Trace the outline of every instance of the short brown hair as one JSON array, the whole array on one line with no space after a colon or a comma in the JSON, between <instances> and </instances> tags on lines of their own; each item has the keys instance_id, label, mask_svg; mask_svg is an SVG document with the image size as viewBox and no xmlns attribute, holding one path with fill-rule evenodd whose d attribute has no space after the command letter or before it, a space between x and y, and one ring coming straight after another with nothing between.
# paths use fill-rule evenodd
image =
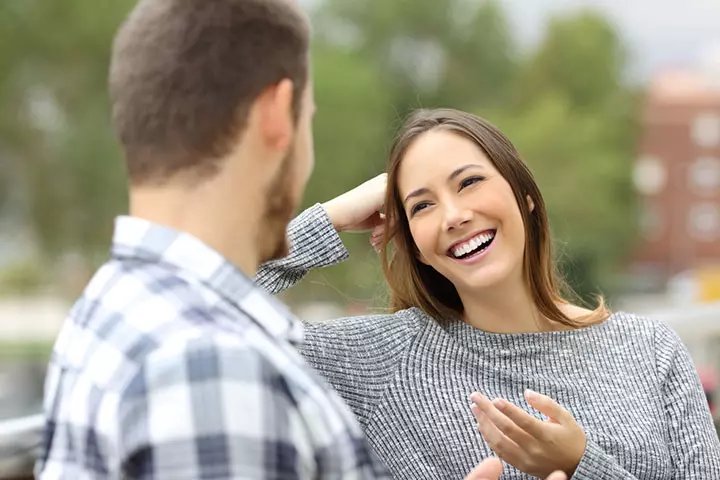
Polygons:
<instances>
[{"instance_id":1,"label":"short brown hair","mask_svg":"<svg viewBox=\"0 0 720 480\"><path fill-rule=\"evenodd\" d=\"M298 121L302 95L308 80L310 31L307 21L291 0L141 0L119 30L114 43L109 82L116 133L123 147L128 173L133 184L160 183L179 172L190 169L201 178L215 172L222 157L227 154L244 127L252 103L264 89L285 79L292 80L294 87L293 114Z\"/></svg>"},{"instance_id":2,"label":"short brown hair","mask_svg":"<svg viewBox=\"0 0 720 480\"><path fill-rule=\"evenodd\" d=\"M388 168L388 185L385 202L386 228L382 250L383 268L391 293L391 308L396 311L413 307L421 308L439 322L463 313L463 305L455 287L449 280L431 267L419 261L398 186L398 173L404 155L413 142L426 132L438 129L448 131L468 139L483 151L512 189L521 214L526 233L523 266L524 278L537 308L546 318L571 327L579 327L581 323L566 316L556 304L567 303L562 294L572 294L571 290L563 281L556 268L548 216L544 200L531 172L507 137L489 122L472 114L452 109L417 110L409 116L397 134L391 150ZM608 314L602 297L598 297L599 305L582 323L594 323L605 319ZM535 207L531 210L527 201L529 195ZM389 252L390 244L395 248Z\"/></svg>"}]
</instances>

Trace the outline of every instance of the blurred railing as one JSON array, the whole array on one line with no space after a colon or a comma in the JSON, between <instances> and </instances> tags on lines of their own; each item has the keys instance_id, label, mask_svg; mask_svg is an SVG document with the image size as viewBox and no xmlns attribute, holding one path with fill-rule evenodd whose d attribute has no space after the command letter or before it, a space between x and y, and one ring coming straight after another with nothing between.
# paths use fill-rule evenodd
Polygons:
<instances>
[{"instance_id":1,"label":"blurred railing","mask_svg":"<svg viewBox=\"0 0 720 480\"><path fill-rule=\"evenodd\" d=\"M0 422L0 480L32 480L34 462L42 440L43 415L34 415Z\"/></svg>"}]
</instances>

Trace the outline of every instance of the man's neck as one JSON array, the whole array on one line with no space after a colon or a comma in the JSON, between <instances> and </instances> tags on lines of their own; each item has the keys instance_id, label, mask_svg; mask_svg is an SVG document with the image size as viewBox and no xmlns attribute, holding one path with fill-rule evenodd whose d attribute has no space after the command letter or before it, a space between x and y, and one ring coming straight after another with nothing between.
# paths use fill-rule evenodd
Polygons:
<instances>
[{"instance_id":1,"label":"man's neck","mask_svg":"<svg viewBox=\"0 0 720 480\"><path fill-rule=\"evenodd\" d=\"M232 206L222 201L223 196L211 186L206 185L190 190L181 187L175 188L163 187L159 188L149 187L132 188L130 195L130 215L192 235L219 253L250 277L254 276L259 265L259 252L257 242L261 208L256 201L235 200Z\"/></svg>"}]
</instances>

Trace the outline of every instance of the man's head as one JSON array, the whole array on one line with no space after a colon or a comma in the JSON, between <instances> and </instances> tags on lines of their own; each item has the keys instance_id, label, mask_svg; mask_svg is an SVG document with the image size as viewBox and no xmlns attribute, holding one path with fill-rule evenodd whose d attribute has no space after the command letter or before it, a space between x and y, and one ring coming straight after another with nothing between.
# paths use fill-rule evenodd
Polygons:
<instances>
[{"instance_id":1,"label":"man's head","mask_svg":"<svg viewBox=\"0 0 720 480\"><path fill-rule=\"evenodd\" d=\"M293 211L299 202L313 164L310 118L314 110L309 74L309 25L292 0L141 0L121 28L115 40L110 73L110 87L115 128L123 149L132 189L186 188L190 192L209 182L227 186L227 210L238 206L238 197L256 188L264 198L258 198L257 206L264 209L264 251L260 251L261 261L287 253L284 231Z\"/></svg>"}]
</instances>

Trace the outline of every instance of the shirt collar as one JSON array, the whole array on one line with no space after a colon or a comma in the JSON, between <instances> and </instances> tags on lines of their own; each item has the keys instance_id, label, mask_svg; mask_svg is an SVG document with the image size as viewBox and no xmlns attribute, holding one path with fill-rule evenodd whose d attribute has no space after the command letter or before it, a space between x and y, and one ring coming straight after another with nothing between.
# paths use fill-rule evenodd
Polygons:
<instances>
[{"instance_id":1,"label":"shirt collar","mask_svg":"<svg viewBox=\"0 0 720 480\"><path fill-rule=\"evenodd\" d=\"M192 276L244 312L262 328L276 338L286 340L294 344L300 344L304 335L302 325L291 313L286 306L256 285L251 279L219 253L192 235L133 216L120 216L116 218L111 251L113 257L119 259L134 259L159 264L166 268L183 272Z\"/></svg>"}]
</instances>

